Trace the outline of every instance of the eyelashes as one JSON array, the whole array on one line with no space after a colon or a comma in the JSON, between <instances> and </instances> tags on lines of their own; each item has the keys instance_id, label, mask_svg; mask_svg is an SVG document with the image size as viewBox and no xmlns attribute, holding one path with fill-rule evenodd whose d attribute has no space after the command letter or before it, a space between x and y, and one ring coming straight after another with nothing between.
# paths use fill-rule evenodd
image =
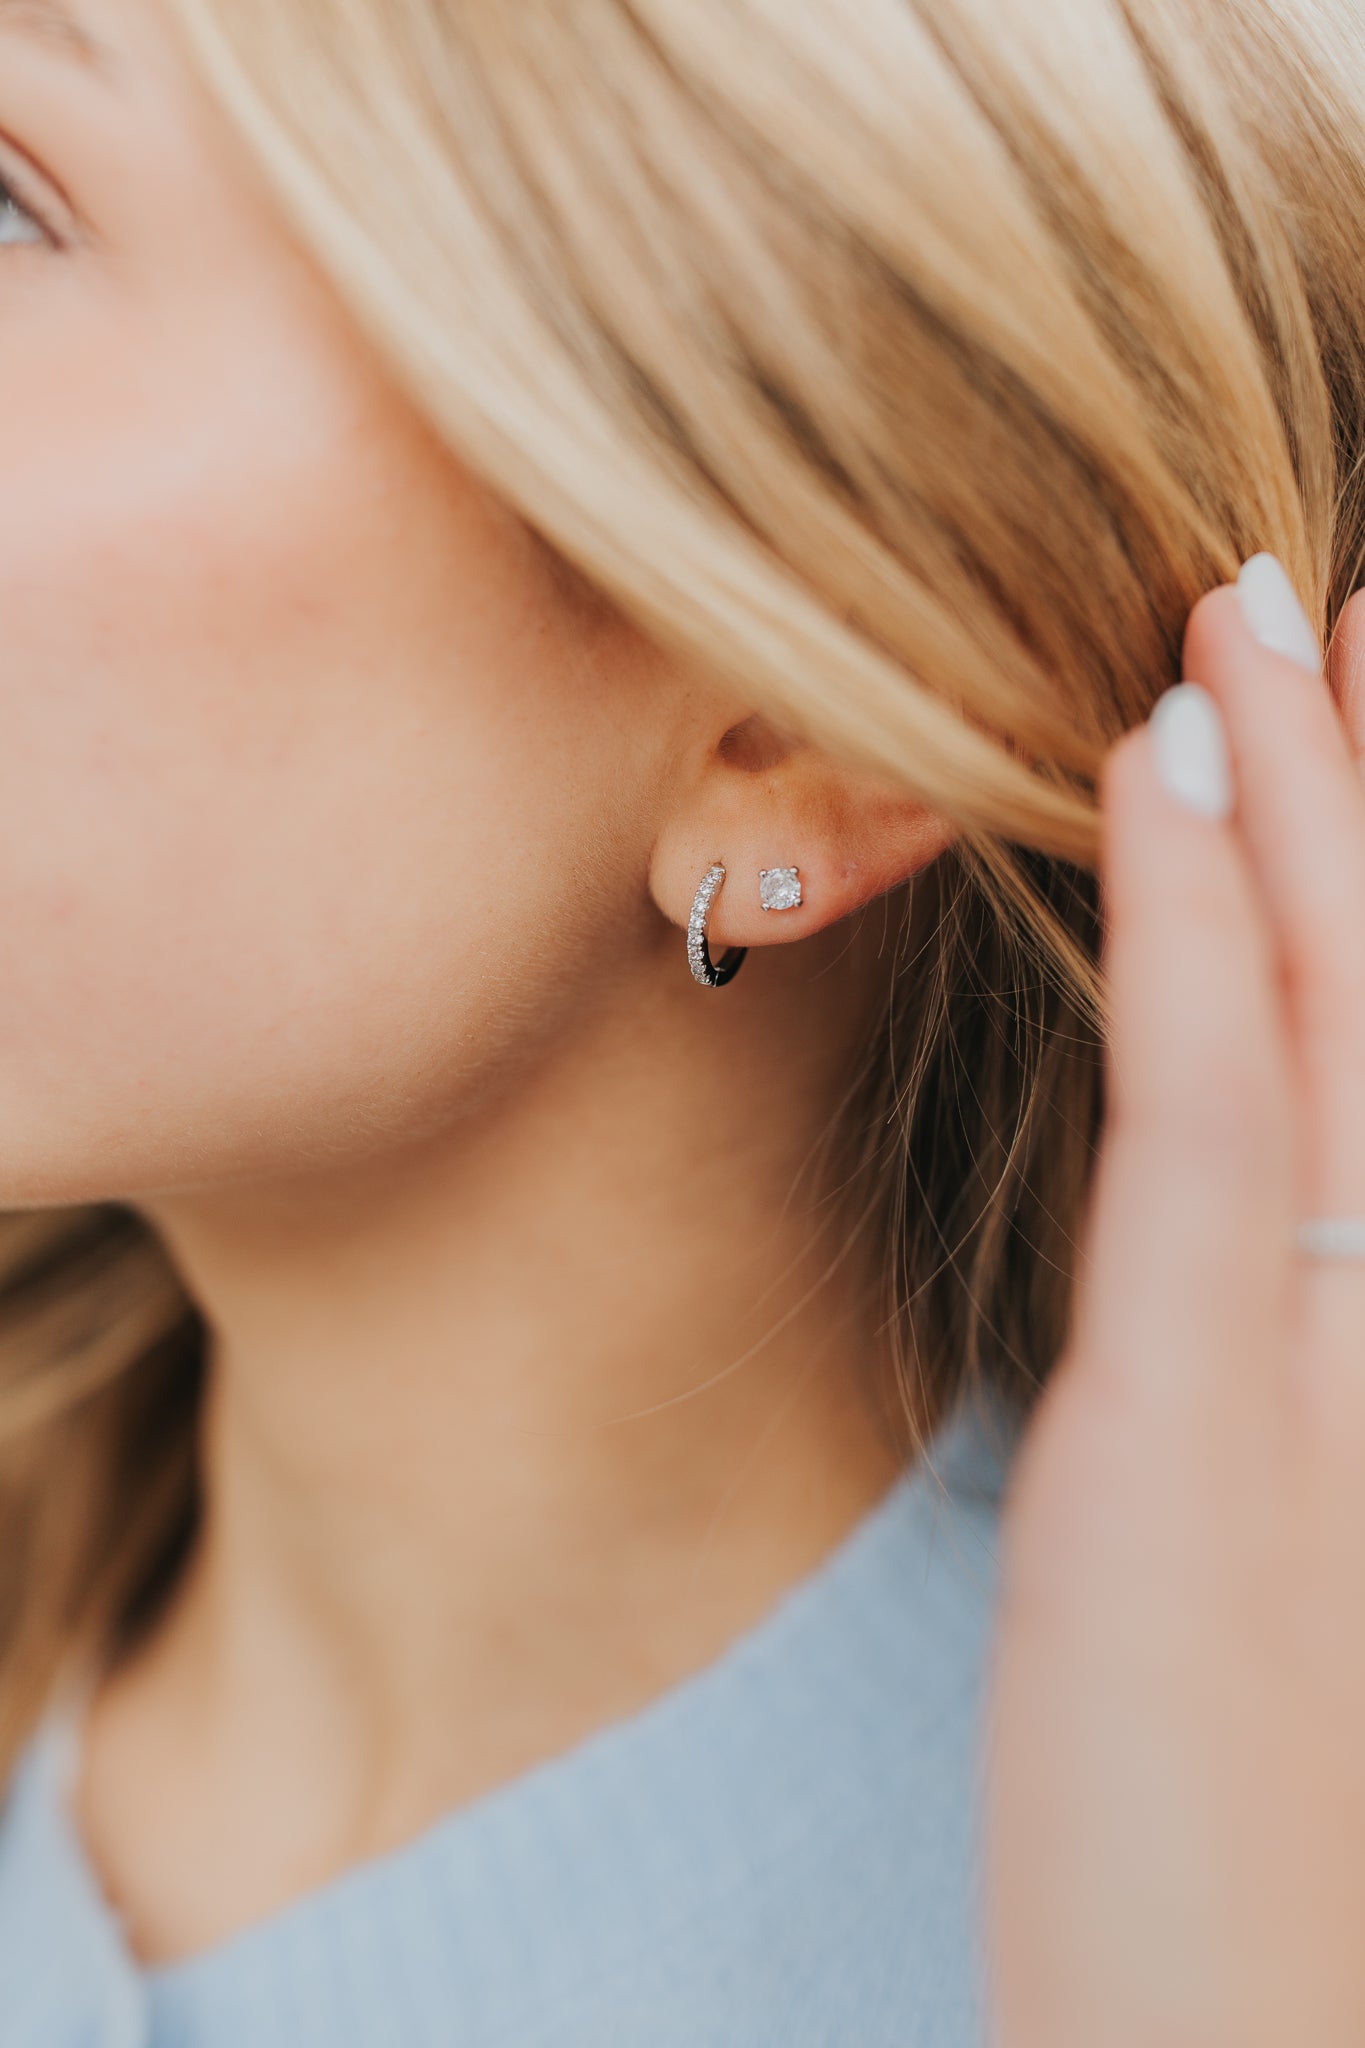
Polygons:
<instances>
[{"instance_id":1,"label":"eyelashes","mask_svg":"<svg viewBox=\"0 0 1365 2048\"><path fill-rule=\"evenodd\" d=\"M7 247L22 245L56 247L62 244L52 225L52 216L41 211L39 199L29 196L38 179L29 177L26 157L4 138L0 143L0 251Z\"/></svg>"},{"instance_id":2,"label":"eyelashes","mask_svg":"<svg viewBox=\"0 0 1365 2048\"><path fill-rule=\"evenodd\" d=\"M0 177L0 247L16 244L44 243L48 239L43 226Z\"/></svg>"}]
</instances>

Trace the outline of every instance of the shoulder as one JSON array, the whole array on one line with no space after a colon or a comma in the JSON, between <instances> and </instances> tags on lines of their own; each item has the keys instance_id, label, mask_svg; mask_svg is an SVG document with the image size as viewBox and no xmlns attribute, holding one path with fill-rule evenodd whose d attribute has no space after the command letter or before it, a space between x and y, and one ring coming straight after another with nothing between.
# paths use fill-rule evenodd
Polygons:
<instances>
[{"instance_id":1,"label":"shoulder","mask_svg":"<svg viewBox=\"0 0 1365 2048\"><path fill-rule=\"evenodd\" d=\"M633 1905L607 1940L589 1902L578 1952L592 1962L559 1990L557 2027L514 2033L521 2048L604 2040L647 2048L847 2048L978 2048L984 2037L977 1900L983 1707L998 1576L996 1536L1017 1426L1000 1398L987 1394L960 1408L921 1464L901 1480L825 1564L725 1658L635 1725L638 1749L614 1741L560 1790L591 1798L602 1825L585 1872L586 1898L610 1899L628 1868Z\"/></svg>"}]
</instances>

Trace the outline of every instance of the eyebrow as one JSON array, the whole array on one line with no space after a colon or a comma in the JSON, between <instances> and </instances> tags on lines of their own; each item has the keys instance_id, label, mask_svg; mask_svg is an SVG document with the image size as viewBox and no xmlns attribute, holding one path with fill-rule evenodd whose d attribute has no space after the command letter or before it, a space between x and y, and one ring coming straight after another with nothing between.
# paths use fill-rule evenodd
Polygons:
<instances>
[{"instance_id":1,"label":"eyebrow","mask_svg":"<svg viewBox=\"0 0 1365 2048\"><path fill-rule=\"evenodd\" d=\"M89 30L62 0L0 0L0 31L35 36L69 53L90 70L111 77L117 69L112 49Z\"/></svg>"}]
</instances>

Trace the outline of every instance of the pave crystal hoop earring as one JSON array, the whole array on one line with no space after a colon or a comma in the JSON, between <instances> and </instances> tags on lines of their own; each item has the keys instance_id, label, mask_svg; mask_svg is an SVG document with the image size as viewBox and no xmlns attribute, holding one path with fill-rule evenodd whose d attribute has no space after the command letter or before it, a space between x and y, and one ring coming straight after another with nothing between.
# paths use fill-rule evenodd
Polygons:
<instances>
[{"instance_id":1,"label":"pave crystal hoop earring","mask_svg":"<svg viewBox=\"0 0 1365 2048\"><path fill-rule=\"evenodd\" d=\"M687 937L688 960L693 977L703 987L720 987L732 980L747 952L747 947L733 947L727 950L718 965L712 962L707 939L707 926L712 904L726 873L724 865L718 861L709 867L698 888L689 918Z\"/></svg>"}]
</instances>

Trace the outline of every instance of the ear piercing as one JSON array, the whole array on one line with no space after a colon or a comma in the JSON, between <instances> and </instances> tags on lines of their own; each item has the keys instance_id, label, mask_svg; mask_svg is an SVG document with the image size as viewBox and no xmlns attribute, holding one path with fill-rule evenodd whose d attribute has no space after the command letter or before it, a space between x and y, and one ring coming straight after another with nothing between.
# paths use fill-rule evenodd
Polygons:
<instances>
[{"instance_id":1,"label":"ear piercing","mask_svg":"<svg viewBox=\"0 0 1365 2048\"><path fill-rule=\"evenodd\" d=\"M760 901L764 910L781 910L799 906L803 900L798 870L793 866L759 870Z\"/></svg>"},{"instance_id":2,"label":"ear piercing","mask_svg":"<svg viewBox=\"0 0 1365 2048\"><path fill-rule=\"evenodd\" d=\"M712 962L708 943L707 928L712 905L726 874L724 863L716 862L709 867L698 888L688 923L687 948L690 969L695 980L702 986L720 987L732 979L746 955L748 947L733 947L727 950L718 965ZM793 866L759 870L760 903L766 911L798 907L803 899L798 869Z\"/></svg>"}]
</instances>

